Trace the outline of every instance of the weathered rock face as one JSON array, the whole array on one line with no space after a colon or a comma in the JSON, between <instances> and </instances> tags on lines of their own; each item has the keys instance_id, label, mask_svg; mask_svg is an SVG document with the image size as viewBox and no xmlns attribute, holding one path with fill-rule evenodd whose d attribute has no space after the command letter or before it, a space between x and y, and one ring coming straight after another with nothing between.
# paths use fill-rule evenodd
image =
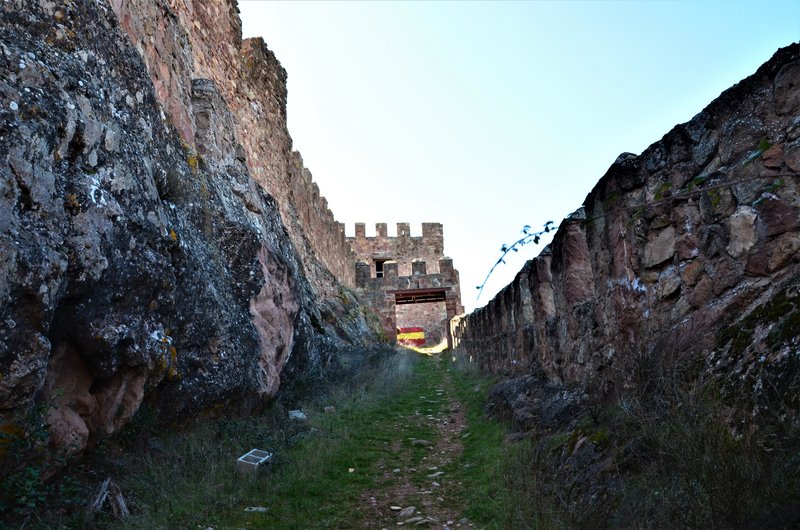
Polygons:
<instances>
[{"instance_id":1,"label":"weathered rock face","mask_svg":"<svg viewBox=\"0 0 800 530\"><path fill-rule=\"evenodd\" d=\"M121 26L143 58L156 90L156 97L186 143L194 144L194 131L191 95L193 78L206 78L214 82L234 117L234 124L250 174L277 202L283 221L315 290L329 297L336 296L337 288L328 271L350 288L354 286L353 252L346 241L343 226L337 222L298 152L293 152L292 140L286 127L286 72L261 38L242 40L236 0L108 0L120 20Z\"/></svg>"},{"instance_id":2,"label":"weathered rock face","mask_svg":"<svg viewBox=\"0 0 800 530\"><path fill-rule=\"evenodd\" d=\"M537 376L528 376L503 380L493 387L487 399L487 412L495 417L503 418L511 424L513 429L518 432L529 432L535 429L553 429L573 419L581 409L580 400L561 385L545 381Z\"/></svg>"},{"instance_id":3,"label":"weathered rock face","mask_svg":"<svg viewBox=\"0 0 800 530\"><path fill-rule=\"evenodd\" d=\"M123 32L110 5L97 1L60 2L15 0L0 7L3 76L0 80L0 409L0 425L12 422L36 400L56 405L47 415L57 443L80 452L94 437L117 432L147 399L164 418L176 420L222 408L235 412L251 411L274 396L284 376L305 377L324 369L342 348L376 339L356 301L310 253L303 262L286 230L275 201L250 176L247 157L237 138L236 121L214 80L191 78L188 84L154 83L140 56ZM191 60L190 50L184 45L169 49L174 55L150 66L180 69ZM173 94L176 86L183 102L166 115L156 95ZM306 277L309 269L319 285L324 280L337 296L327 299ZM287 168L295 158L289 151L273 153ZM190 113L177 120L170 119L184 109Z\"/></svg>"},{"instance_id":4,"label":"weathered rock face","mask_svg":"<svg viewBox=\"0 0 800 530\"><path fill-rule=\"evenodd\" d=\"M800 382L800 70L800 45L794 44L779 51L752 76L728 90L687 124L679 125L640 155L622 154L586 198L582 209L561 225L551 245L522 269L513 282L485 307L451 324L459 349L487 370L514 375L537 372L553 381L576 385L599 380L606 389L628 384L632 364L649 355L668 356L680 363L702 364L701 377L717 375L731 399L743 401L749 412L760 412L782 423L798 421L797 386Z\"/></svg>"}]
</instances>

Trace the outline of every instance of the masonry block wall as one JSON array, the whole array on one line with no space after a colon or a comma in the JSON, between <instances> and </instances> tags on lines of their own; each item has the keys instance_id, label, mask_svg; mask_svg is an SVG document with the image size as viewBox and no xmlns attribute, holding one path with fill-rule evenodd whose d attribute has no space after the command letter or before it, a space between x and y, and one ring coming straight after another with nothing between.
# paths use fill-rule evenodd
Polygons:
<instances>
[{"instance_id":1,"label":"masonry block wall","mask_svg":"<svg viewBox=\"0 0 800 530\"><path fill-rule=\"evenodd\" d=\"M164 120L178 129L189 153L195 149L194 128L191 94L192 79L212 80L233 114L238 140L244 148L239 155L256 181L275 198L288 233L302 259L310 281L320 294L334 296L337 289L334 277L351 288L355 281L353 265L354 257L344 238L343 227L334 217L298 153L294 152L286 123L286 72L261 38L242 40L240 20L236 0L108 0L125 32L144 60L164 111Z\"/></svg>"},{"instance_id":2,"label":"masonry block wall","mask_svg":"<svg viewBox=\"0 0 800 530\"><path fill-rule=\"evenodd\" d=\"M371 275L376 276L376 264L390 260L396 261L398 265L398 275L403 276L412 276L412 263L415 259L426 263L427 272L438 273L438 260L444 256L443 227L441 223L422 223L422 237L411 237L409 223L397 223L397 236L387 236L387 223L376 223L376 237L366 237L365 223L355 223L355 237L348 237L347 240L353 249L358 259L364 261L370 265Z\"/></svg>"},{"instance_id":3,"label":"masonry block wall","mask_svg":"<svg viewBox=\"0 0 800 530\"><path fill-rule=\"evenodd\" d=\"M357 290L365 301L379 316L387 335L394 337L398 328L411 327L422 327L425 331L426 345L436 344L445 339L449 340L449 320L462 312L459 275L451 259L443 256L444 249L443 228L440 223L423 223L421 237L411 237L409 223L397 223L397 236L388 236L387 223L377 223L375 237L366 237L365 224L357 223L355 227L355 236L347 238L357 257L354 269Z\"/></svg>"},{"instance_id":4,"label":"masonry block wall","mask_svg":"<svg viewBox=\"0 0 800 530\"><path fill-rule=\"evenodd\" d=\"M439 275L450 278L445 308L449 317L461 311L457 271L439 267L443 256L443 231L441 223L422 223L422 237L411 237L409 223L397 223L397 237L388 237L386 223L378 224L376 238L366 238L363 224L358 226L355 238L346 238L342 224L337 221L299 154L293 148L286 124L286 72L261 38L242 40L236 0L108 0L121 26L144 60L164 112L164 124L175 126L184 141L187 157L194 157L203 165L202 153L198 156L194 133L197 129L192 104L192 82L198 79L210 80L231 109L236 135L233 144L242 144L235 156L247 166L255 181L275 199L287 232L300 257L308 279L318 296L327 299L336 298L340 284L355 287L357 273L367 280L385 272L393 278ZM387 285L365 297L387 314L385 328L391 337L395 332L394 295ZM358 256L369 268L369 272L356 266Z\"/></svg>"},{"instance_id":5,"label":"masonry block wall","mask_svg":"<svg viewBox=\"0 0 800 530\"><path fill-rule=\"evenodd\" d=\"M355 287L355 274L354 263L357 258L346 238L344 224L338 222L330 208L326 198L320 194L319 186L314 182L310 171L304 166L300 153L292 152L292 166L291 191L296 211L303 231L308 237L316 255L339 281L351 288Z\"/></svg>"},{"instance_id":6,"label":"masonry block wall","mask_svg":"<svg viewBox=\"0 0 800 530\"><path fill-rule=\"evenodd\" d=\"M800 318L800 96L800 46L796 43L779 51L752 76L735 85L688 122L677 126L639 155L622 153L585 199L583 207L561 224L550 246L527 264L510 284L484 307L451 322L456 351L486 370L506 375L539 374L556 381L612 391L638 384L631 376L644 366L690 367L704 386L709 384L733 402L742 400L743 422L759 416L787 424L800 421L795 389L800 379Z\"/></svg>"}]
</instances>

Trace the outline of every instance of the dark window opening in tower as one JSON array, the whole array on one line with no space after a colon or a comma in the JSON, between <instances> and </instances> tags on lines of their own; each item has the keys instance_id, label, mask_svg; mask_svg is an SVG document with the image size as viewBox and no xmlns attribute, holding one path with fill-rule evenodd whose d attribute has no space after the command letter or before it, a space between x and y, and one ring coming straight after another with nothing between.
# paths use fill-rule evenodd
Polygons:
<instances>
[{"instance_id":1,"label":"dark window opening in tower","mask_svg":"<svg viewBox=\"0 0 800 530\"><path fill-rule=\"evenodd\" d=\"M386 261L390 261L388 259L385 259L381 260L375 260L375 264L376 276L378 278L384 277L384 273L383 266Z\"/></svg>"}]
</instances>

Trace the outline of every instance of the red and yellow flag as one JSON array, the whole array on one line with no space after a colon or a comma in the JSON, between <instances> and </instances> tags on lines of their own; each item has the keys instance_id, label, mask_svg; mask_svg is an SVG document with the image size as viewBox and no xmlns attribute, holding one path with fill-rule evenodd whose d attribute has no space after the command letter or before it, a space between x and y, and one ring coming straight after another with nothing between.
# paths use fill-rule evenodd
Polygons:
<instances>
[{"instance_id":1,"label":"red and yellow flag","mask_svg":"<svg viewBox=\"0 0 800 530\"><path fill-rule=\"evenodd\" d=\"M417 346L421 346L425 344L425 336L424 329L420 327L405 327L401 328L397 328L397 339L399 343Z\"/></svg>"}]
</instances>

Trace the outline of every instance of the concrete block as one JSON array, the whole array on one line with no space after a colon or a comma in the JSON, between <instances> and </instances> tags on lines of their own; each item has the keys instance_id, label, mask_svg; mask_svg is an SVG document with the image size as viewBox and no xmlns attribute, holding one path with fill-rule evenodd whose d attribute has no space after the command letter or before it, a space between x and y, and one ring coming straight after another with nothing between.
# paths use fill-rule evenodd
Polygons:
<instances>
[{"instance_id":1,"label":"concrete block","mask_svg":"<svg viewBox=\"0 0 800 530\"><path fill-rule=\"evenodd\" d=\"M274 454L258 449L253 449L248 452L237 459L236 468L239 473L256 476L266 469L266 465L271 459Z\"/></svg>"}]
</instances>

